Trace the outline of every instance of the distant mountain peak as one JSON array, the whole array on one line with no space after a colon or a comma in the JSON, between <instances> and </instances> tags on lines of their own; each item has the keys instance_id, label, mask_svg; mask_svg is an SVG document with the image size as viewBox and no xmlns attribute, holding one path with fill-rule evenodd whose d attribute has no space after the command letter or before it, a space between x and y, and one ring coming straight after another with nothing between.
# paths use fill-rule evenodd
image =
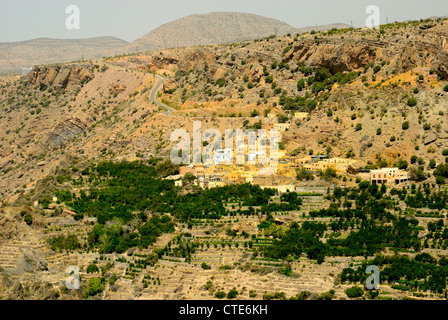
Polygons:
<instances>
[{"instance_id":1,"label":"distant mountain peak","mask_svg":"<svg viewBox=\"0 0 448 320\"><path fill-rule=\"evenodd\" d=\"M283 35L289 33L299 33L309 31L311 27L305 28L297 28L279 20L255 14L239 12L212 12L204 14L195 14L184 17L162 25L140 38L131 43L127 48L128 52L152 50L174 47L184 47L202 45L208 45L237 42L266 37L273 35ZM344 24L335 24L337 25L319 26L318 30L327 30L333 27L340 28L349 27Z\"/></svg>"}]
</instances>

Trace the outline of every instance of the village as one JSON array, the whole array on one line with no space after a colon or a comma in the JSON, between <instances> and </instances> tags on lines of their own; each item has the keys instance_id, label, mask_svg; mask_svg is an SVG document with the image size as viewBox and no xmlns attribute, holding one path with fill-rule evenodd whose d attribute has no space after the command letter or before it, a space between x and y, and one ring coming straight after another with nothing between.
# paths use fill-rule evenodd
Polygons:
<instances>
[{"instance_id":1,"label":"village","mask_svg":"<svg viewBox=\"0 0 448 320\"><path fill-rule=\"evenodd\" d=\"M258 152L251 152L243 154L235 152L229 149L217 149L214 154L213 158L209 159L204 163L196 163L184 166L180 166L178 175L169 176L168 179L174 180L176 186L183 186L188 177L192 178L193 184L202 188L211 188L235 184L248 183L265 188L275 189L282 193L296 191L304 192L311 191L326 193L326 184L318 183L311 183L316 175L329 174L334 177L338 176L342 177L342 181L353 181L357 179L366 180L373 184L399 185L410 181L408 172L395 167L375 170L365 170L363 162L355 159L335 157L330 157L326 155L313 155L302 157L287 155L284 150L276 150L278 159L271 158L267 160L265 154ZM302 182L298 177L298 171L305 172L309 177ZM244 151L249 147L244 144ZM244 157L244 162L237 157Z\"/></svg>"}]
</instances>

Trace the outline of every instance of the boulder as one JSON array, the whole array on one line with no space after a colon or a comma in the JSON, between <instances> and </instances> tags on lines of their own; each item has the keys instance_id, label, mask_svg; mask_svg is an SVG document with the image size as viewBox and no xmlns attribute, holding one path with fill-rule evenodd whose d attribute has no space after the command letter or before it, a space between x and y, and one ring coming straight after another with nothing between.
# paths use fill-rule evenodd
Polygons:
<instances>
[{"instance_id":1,"label":"boulder","mask_svg":"<svg viewBox=\"0 0 448 320\"><path fill-rule=\"evenodd\" d=\"M424 141L424 145L428 145L436 141L437 137L437 136L434 132L430 132L432 133L429 133L427 137L426 137Z\"/></svg>"},{"instance_id":2,"label":"boulder","mask_svg":"<svg viewBox=\"0 0 448 320\"><path fill-rule=\"evenodd\" d=\"M22 248L19 250L23 253L17 262L17 266L15 270L16 273L33 272L46 270L48 266L45 260L40 254L39 252L31 248Z\"/></svg>"}]
</instances>

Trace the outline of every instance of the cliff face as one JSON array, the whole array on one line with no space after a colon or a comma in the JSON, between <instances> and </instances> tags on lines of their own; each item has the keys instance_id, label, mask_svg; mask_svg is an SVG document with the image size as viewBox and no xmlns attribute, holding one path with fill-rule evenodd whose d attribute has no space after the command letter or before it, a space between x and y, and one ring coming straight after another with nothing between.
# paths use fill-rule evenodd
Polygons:
<instances>
[{"instance_id":1,"label":"cliff face","mask_svg":"<svg viewBox=\"0 0 448 320\"><path fill-rule=\"evenodd\" d=\"M85 132L86 126L80 119L76 118L71 118L73 119L68 119L56 125L56 126L49 135L46 146L50 147L56 147L62 145L66 142L80 134Z\"/></svg>"},{"instance_id":2,"label":"cliff face","mask_svg":"<svg viewBox=\"0 0 448 320\"><path fill-rule=\"evenodd\" d=\"M305 41L292 49L289 55L285 56L283 60L285 62L296 61L305 62L311 66L321 66L327 68L333 73L356 70L365 66L381 57L383 49L380 47L365 45L359 45L348 42L340 44L317 44L313 41Z\"/></svg>"},{"instance_id":3,"label":"cliff face","mask_svg":"<svg viewBox=\"0 0 448 320\"><path fill-rule=\"evenodd\" d=\"M58 91L69 90L75 85L79 85L91 80L93 77L93 73L84 66L76 65L64 65L60 66L53 66L35 67L29 74L27 78L28 83L34 86L37 86L41 89L46 89L51 87Z\"/></svg>"}]
</instances>

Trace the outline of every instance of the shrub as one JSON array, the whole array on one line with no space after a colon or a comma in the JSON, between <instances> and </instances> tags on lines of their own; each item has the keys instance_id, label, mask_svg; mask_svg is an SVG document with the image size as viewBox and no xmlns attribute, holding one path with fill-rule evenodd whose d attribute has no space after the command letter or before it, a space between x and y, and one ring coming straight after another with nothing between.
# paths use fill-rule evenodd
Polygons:
<instances>
[{"instance_id":1,"label":"shrub","mask_svg":"<svg viewBox=\"0 0 448 320\"><path fill-rule=\"evenodd\" d=\"M201 264L202 269L207 270L211 269L211 266L210 266L204 262Z\"/></svg>"},{"instance_id":2,"label":"shrub","mask_svg":"<svg viewBox=\"0 0 448 320\"><path fill-rule=\"evenodd\" d=\"M320 294L317 298L317 300L332 300L334 296L335 292L334 290L329 290L331 291Z\"/></svg>"},{"instance_id":3,"label":"shrub","mask_svg":"<svg viewBox=\"0 0 448 320\"><path fill-rule=\"evenodd\" d=\"M31 214L26 214L24 220L27 225L31 225L33 222L33 218Z\"/></svg>"},{"instance_id":4,"label":"shrub","mask_svg":"<svg viewBox=\"0 0 448 320\"><path fill-rule=\"evenodd\" d=\"M290 51L292 47L290 46L288 46L284 48L283 53L284 54L285 54Z\"/></svg>"},{"instance_id":5,"label":"shrub","mask_svg":"<svg viewBox=\"0 0 448 320\"><path fill-rule=\"evenodd\" d=\"M417 105L417 101L416 98L412 97L413 98L409 98L407 102L407 105L411 107L415 106Z\"/></svg>"},{"instance_id":6,"label":"shrub","mask_svg":"<svg viewBox=\"0 0 448 320\"><path fill-rule=\"evenodd\" d=\"M226 83L226 79L224 78L220 78L216 80L215 83L217 85L220 87L223 87Z\"/></svg>"},{"instance_id":7,"label":"shrub","mask_svg":"<svg viewBox=\"0 0 448 320\"><path fill-rule=\"evenodd\" d=\"M361 297L362 296L364 292L362 288L355 286L352 287L347 289L345 292L348 297L351 298Z\"/></svg>"},{"instance_id":8,"label":"shrub","mask_svg":"<svg viewBox=\"0 0 448 320\"><path fill-rule=\"evenodd\" d=\"M285 123L289 120L288 116L287 116L283 114L279 114L277 117L279 123Z\"/></svg>"},{"instance_id":9,"label":"shrub","mask_svg":"<svg viewBox=\"0 0 448 320\"><path fill-rule=\"evenodd\" d=\"M362 130L362 124L360 123L358 123L355 128L355 131L359 131Z\"/></svg>"},{"instance_id":10,"label":"shrub","mask_svg":"<svg viewBox=\"0 0 448 320\"><path fill-rule=\"evenodd\" d=\"M259 116L259 112L255 109L252 111L251 111L250 115L251 117L255 117Z\"/></svg>"},{"instance_id":11,"label":"shrub","mask_svg":"<svg viewBox=\"0 0 448 320\"><path fill-rule=\"evenodd\" d=\"M377 297L378 297L379 293L378 289L377 291L371 291L373 290L369 291L368 292L369 298L374 299Z\"/></svg>"},{"instance_id":12,"label":"shrub","mask_svg":"<svg viewBox=\"0 0 448 320\"><path fill-rule=\"evenodd\" d=\"M219 291L215 293L215 297L219 299L222 299L226 297L226 293L222 291Z\"/></svg>"},{"instance_id":13,"label":"shrub","mask_svg":"<svg viewBox=\"0 0 448 320\"><path fill-rule=\"evenodd\" d=\"M409 129L409 123L410 122L407 121L403 122L402 127L403 130L405 130Z\"/></svg>"},{"instance_id":14,"label":"shrub","mask_svg":"<svg viewBox=\"0 0 448 320\"><path fill-rule=\"evenodd\" d=\"M448 85L445 85L443 89L443 91L448 92Z\"/></svg>"},{"instance_id":15,"label":"shrub","mask_svg":"<svg viewBox=\"0 0 448 320\"><path fill-rule=\"evenodd\" d=\"M303 78L299 80L297 84L297 87L298 91L302 91L305 87L305 81Z\"/></svg>"},{"instance_id":16,"label":"shrub","mask_svg":"<svg viewBox=\"0 0 448 320\"><path fill-rule=\"evenodd\" d=\"M229 299L233 299L237 297L238 293L236 290L233 289L231 290L227 293L227 298Z\"/></svg>"}]
</instances>

